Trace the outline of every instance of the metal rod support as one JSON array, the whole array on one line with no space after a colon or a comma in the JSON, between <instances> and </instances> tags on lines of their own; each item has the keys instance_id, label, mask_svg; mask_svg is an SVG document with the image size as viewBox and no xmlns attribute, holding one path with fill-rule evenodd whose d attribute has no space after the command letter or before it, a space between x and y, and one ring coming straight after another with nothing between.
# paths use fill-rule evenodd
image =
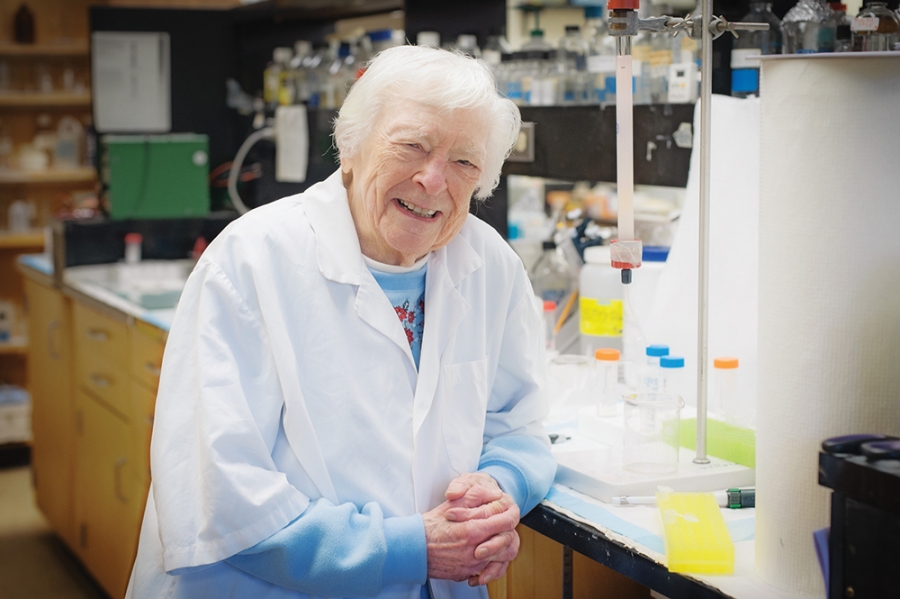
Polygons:
<instances>
[{"instance_id":1,"label":"metal rod support","mask_svg":"<svg viewBox=\"0 0 900 599\"><path fill-rule=\"evenodd\" d=\"M708 26L702 26L701 96L700 117L701 124L700 160L699 233L698 288L698 321L696 447L696 456L693 461L699 464L710 463L706 452L708 395L707 391L708 367L708 303L709 297L708 274L709 258L708 253L709 231L710 152L711 132L712 34ZM702 0L701 17L704 23L708 23L712 14L712 0Z\"/></svg>"}]
</instances>

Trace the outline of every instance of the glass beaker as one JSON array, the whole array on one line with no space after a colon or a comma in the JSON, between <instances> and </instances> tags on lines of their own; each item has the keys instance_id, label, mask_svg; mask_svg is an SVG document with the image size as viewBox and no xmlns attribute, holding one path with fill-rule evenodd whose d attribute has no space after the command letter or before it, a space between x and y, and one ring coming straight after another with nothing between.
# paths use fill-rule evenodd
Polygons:
<instances>
[{"instance_id":1,"label":"glass beaker","mask_svg":"<svg viewBox=\"0 0 900 599\"><path fill-rule=\"evenodd\" d=\"M592 399L590 383L592 370L590 360L585 356L570 354L563 354L555 356L549 360L548 371L548 391L551 407L551 420L558 421L566 421L574 418L577 410L582 407L592 404Z\"/></svg>"},{"instance_id":2,"label":"glass beaker","mask_svg":"<svg viewBox=\"0 0 900 599\"><path fill-rule=\"evenodd\" d=\"M665 474L677 471L678 463L680 411L684 404L683 398L675 394L661 393L638 393L624 396L624 433L623 466L626 471L642 474Z\"/></svg>"}]
</instances>

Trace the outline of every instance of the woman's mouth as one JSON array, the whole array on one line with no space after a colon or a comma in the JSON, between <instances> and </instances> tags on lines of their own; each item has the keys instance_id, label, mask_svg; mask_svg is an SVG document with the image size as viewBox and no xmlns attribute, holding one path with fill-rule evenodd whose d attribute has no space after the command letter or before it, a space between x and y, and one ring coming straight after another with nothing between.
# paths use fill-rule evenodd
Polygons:
<instances>
[{"instance_id":1,"label":"woman's mouth","mask_svg":"<svg viewBox=\"0 0 900 599\"><path fill-rule=\"evenodd\" d=\"M397 201L403 208L412 213L418 216L425 218L433 218L438 211L436 210L429 210L421 208L415 205L398 198Z\"/></svg>"}]
</instances>

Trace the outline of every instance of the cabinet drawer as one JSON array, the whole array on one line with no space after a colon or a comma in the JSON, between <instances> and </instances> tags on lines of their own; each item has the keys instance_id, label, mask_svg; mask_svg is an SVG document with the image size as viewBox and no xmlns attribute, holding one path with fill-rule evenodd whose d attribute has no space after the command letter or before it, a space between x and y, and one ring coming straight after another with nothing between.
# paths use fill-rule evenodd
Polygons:
<instances>
[{"instance_id":1,"label":"cabinet drawer","mask_svg":"<svg viewBox=\"0 0 900 599\"><path fill-rule=\"evenodd\" d=\"M127 370L127 326L125 322L117 320L75 302L74 311L76 353L78 361L87 356L101 357L111 364L123 370Z\"/></svg>"},{"instance_id":2,"label":"cabinet drawer","mask_svg":"<svg viewBox=\"0 0 900 599\"><path fill-rule=\"evenodd\" d=\"M138 321L130 331L131 356L130 361L131 375L147 388L154 391L158 388L159 376L165 344L165 332Z\"/></svg>"},{"instance_id":3,"label":"cabinet drawer","mask_svg":"<svg viewBox=\"0 0 900 599\"><path fill-rule=\"evenodd\" d=\"M122 417L128 421L132 420L134 411L130 396L130 390L125 369L112 364L107 357L98 353L84 352L79 354L76 372L77 382L79 387L115 411Z\"/></svg>"}]
</instances>

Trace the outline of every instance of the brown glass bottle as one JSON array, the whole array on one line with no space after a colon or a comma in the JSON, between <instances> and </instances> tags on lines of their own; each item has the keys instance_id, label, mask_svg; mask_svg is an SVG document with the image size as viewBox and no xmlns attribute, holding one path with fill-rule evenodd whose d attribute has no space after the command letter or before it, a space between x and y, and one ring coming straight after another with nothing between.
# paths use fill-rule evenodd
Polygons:
<instances>
[{"instance_id":1,"label":"brown glass bottle","mask_svg":"<svg viewBox=\"0 0 900 599\"><path fill-rule=\"evenodd\" d=\"M14 19L14 40L18 43L34 43L35 37L34 17L30 9L23 3L16 13Z\"/></svg>"}]
</instances>

